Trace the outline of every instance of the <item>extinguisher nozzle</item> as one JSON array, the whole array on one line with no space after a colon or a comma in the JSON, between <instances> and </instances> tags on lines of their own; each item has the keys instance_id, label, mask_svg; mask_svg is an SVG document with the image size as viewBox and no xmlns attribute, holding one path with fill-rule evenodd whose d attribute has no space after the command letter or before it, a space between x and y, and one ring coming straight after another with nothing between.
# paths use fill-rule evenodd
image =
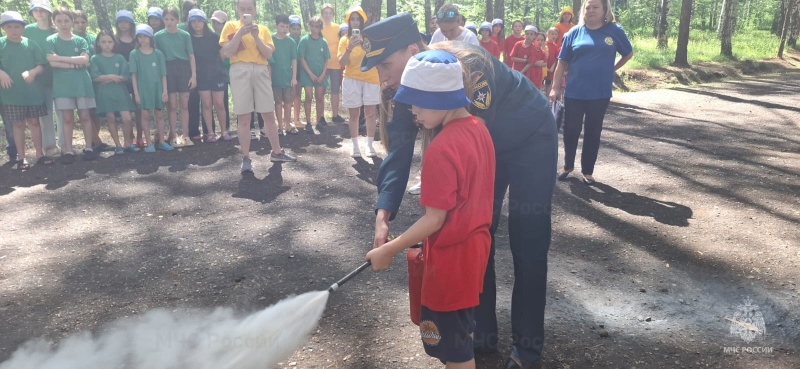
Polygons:
<instances>
[{"instance_id":1,"label":"extinguisher nozzle","mask_svg":"<svg viewBox=\"0 0 800 369\"><path fill-rule=\"evenodd\" d=\"M370 266L372 262L367 261L361 265L356 269L349 273L344 277L329 287L328 292L332 292L336 291L339 287Z\"/></svg>"}]
</instances>

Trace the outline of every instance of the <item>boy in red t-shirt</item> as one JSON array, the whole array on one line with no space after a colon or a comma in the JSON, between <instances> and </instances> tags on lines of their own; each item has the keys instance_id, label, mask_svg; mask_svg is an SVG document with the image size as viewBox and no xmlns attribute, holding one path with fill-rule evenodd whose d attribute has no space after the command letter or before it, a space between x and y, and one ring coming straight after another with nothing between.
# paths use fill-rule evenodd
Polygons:
<instances>
[{"instance_id":1,"label":"boy in red t-shirt","mask_svg":"<svg viewBox=\"0 0 800 369\"><path fill-rule=\"evenodd\" d=\"M524 36L522 34L524 27L524 23L520 20L515 20L512 24L512 33L508 36L506 38L504 42L503 51L503 58L504 63L510 67L512 67L511 54L516 43L524 40Z\"/></svg>"},{"instance_id":2,"label":"boy in red t-shirt","mask_svg":"<svg viewBox=\"0 0 800 369\"><path fill-rule=\"evenodd\" d=\"M549 96L549 93L552 87L552 79L557 62L557 57L560 51L560 48L557 43L558 31L554 26L547 31L546 36L547 66L548 72L544 79L545 96Z\"/></svg>"},{"instance_id":3,"label":"boy in red t-shirt","mask_svg":"<svg viewBox=\"0 0 800 369\"><path fill-rule=\"evenodd\" d=\"M487 22L483 22L480 26L478 31L480 36L480 45L488 51L492 55L499 60L501 52L500 48L497 43L493 40L491 36L492 28L491 23Z\"/></svg>"},{"instance_id":4,"label":"boy in red t-shirt","mask_svg":"<svg viewBox=\"0 0 800 369\"><path fill-rule=\"evenodd\" d=\"M537 88L541 89L543 85L543 79L546 74L547 76L547 53L544 48L545 46L545 35L542 33L537 33L535 37L532 57L529 59L532 64L527 76L534 84Z\"/></svg>"},{"instance_id":5,"label":"boy in red t-shirt","mask_svg":"<svg viewBox=\"0 0 800 369\"><path fill-rule=\"evenodd\" d=\"M535 27L528 25L525 30L525 40L517 43L514 48L511 54L512 63L512 68L520 72L531 80L536 85L538 80L537 88L541 88L542 80L542 72L541 67L545 66L544 54L538 46L534 44L537 33Z\"/></svg>"},{"instance_id":6,"label":"boy in red t-shirt","mask_svg":"<svg viewBox=\"0 0 800 369\"><path fill-rule=\"evenodd\" d=\"M492 222L495 167L495 154L491 136L481 120L471 115L466 108L470 103L465 93L461 64L452 54L439 50L431 50L417 54L408 61L394 100L411 105L412 111L420 125L430 130L441 126L441 132L432 140L423 157L420 204L425 207L425 215L400 236L367 253L366 259L371 261L374 270L388 269L395 254L423 240L423 252L425 261L421 296L420 329L425 352L445 363L447 368L475 368L472 339L471 334L474 330L474 311L483 288L483 279L488 260L491 242L489 228Z\"/></svg>"}]
</instances>

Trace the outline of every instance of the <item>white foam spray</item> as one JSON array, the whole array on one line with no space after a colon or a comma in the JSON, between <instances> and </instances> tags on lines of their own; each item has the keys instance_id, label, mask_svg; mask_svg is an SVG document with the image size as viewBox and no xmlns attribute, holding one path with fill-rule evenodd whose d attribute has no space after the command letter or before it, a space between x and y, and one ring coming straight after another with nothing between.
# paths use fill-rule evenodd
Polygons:
<instances>
[{"instance_id":1,"label":"white foam spray","mask_svg":"<svg viewBox=\"0 0 800 369\"><path fill-rule=\"evenodd\" d=\"M108 329L97 335L82 333L62 340L56 347L50 342L39 339L24 344L5 362L0 365L0 369L227 369L269 368L288 357L298 347L305 343L321 317L329 296L329 291L310 292L283 300L265 309L243 317L237 317L231 309L218 309L212 312L175 313L164 310L154 310L140 317L121 320L111 324Z\"/></svg>"}]
</instances>

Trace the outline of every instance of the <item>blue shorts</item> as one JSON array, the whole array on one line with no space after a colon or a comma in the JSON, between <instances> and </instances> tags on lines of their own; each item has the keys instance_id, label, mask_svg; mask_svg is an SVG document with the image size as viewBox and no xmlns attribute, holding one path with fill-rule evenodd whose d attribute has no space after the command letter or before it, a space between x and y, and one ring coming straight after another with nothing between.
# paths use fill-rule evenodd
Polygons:
<instances>
[{"instance_id":1,"label":"blue shorts","mask_svg":"<svg viewBox=\"0 0 800 369\"><path fill-rule=\"evenodd\" d=\"M437 312L421 306L420 322L419 326L425 352L430 356L437 358L443 363L451 362L456 363L466 362L474 358L473 340L471 336L475 329L474 308L470 308L447 312Z\"/></svg>"}]
</instances>

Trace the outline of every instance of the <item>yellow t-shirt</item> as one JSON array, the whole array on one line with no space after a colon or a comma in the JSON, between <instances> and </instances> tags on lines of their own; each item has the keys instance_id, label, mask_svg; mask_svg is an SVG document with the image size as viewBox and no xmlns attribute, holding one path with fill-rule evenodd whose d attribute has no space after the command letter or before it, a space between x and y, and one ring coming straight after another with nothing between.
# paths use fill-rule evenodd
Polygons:
<instances>
[{"instance_id":1,"label":"yellow t-shirt","mask_svg":"<svg viewBox=\"0 0 800 369\"><path fill-rule=\"evenodd\" d=\"M330 53L331 56L337 55L339 39L339 35L340 27L338 24L332 23L328 26L323 26L322 34L326 41L327 41ZM328 61L326 65L326 69L341 69L337 57L331 57Z\"/></svg>"},{"instance_id":2,"label":"yellow t-shirt","mask_svg":"<svg viewBox=\"0 0 800 369\"><path fill-rule=\"evenodd\" d=\"M362 72L360 69L361 63L366 53L360 45L352 49L350 53L349 62L345 67L343 75L345 77L373 84L380 85L379 76L376 68L373 68L366 72ZM349 45L349 38L345 36L340 39L337 56L340 57L345 53L347 48Z\"/></svg>"},{"instance_id":3,"label":"yellow t-shirt","mask_svg":"<svg viewBox=\"0 0 800 369\"><path fill-rule=\"evenodd\" d=\"M231 64L241 62L268 65L268 60L262 56L257 47L256 41L251 34L245 34L242 38L240 47L236 54L229 59ZM238 30L242 25L241 21L232 21L226 23L220 35L219 45L221 46L230 41ZM265 44L270 45L274 48L274 44L269 29L263 25L259 25L259 37Z\"/></svg>"}]
</instances>

